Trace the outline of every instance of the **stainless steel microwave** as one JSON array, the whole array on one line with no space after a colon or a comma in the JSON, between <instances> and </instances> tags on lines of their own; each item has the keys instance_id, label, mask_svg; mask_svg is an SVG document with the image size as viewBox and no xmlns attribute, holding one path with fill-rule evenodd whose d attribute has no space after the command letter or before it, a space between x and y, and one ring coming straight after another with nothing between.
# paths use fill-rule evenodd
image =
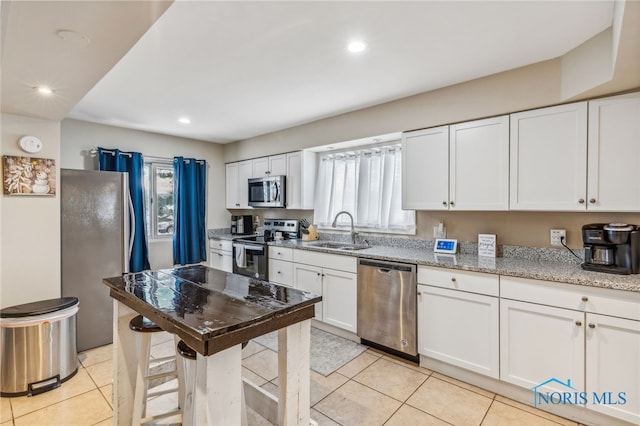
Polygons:
<instances>
[{"instance_id":1,"label":"stainless steel microwave","mask_svg":"<svg viewBox=\"0 0 640 426\"><path fill-rule=\"evenodd\" d=\"M286 176L270 176L268 177L254 178L248 179L248 205L254 207L270 207L283 208L286 206L285 201L285 191Z\"/></svg>"}]
</instances>

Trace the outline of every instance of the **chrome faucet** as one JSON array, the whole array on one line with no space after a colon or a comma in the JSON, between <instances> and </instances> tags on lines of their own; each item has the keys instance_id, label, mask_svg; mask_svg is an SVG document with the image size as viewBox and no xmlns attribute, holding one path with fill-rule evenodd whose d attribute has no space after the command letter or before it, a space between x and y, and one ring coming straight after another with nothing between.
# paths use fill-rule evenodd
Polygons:
<instances>
[{"instance_id":1,"label":"chrome faucet","mask_svg":"<svg viewBox=\"0 0 640 426\"><path fill-rule=\"evenodd\" d=\"M348 215L351 221L351 238L352 244L356 245L356 236L359 233L355 231L354 226L354 220L352 214L346 211L340 211L335 216L331 226L335 228L337 225L337 219L341 214L345 214Z\"/></svg>"}]
</instances>

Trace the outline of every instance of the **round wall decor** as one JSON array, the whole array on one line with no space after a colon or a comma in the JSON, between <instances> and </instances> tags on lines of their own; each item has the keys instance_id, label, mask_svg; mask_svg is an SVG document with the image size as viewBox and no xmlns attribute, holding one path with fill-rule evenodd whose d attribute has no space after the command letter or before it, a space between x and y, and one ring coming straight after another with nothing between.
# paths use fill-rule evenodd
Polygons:
<instances>
[{"instance_id":1,"label":"round wall decor","mask_svg":"<svg viewBox=\"0 0 640 426\"><path fill-rule=\"evenodd\" d=\"M40 139L34 136L27 135L20 138L18 142L21 149L26 152L31 153L36 153L42 150L43 145Z\"/></svg>"}]
</instances>

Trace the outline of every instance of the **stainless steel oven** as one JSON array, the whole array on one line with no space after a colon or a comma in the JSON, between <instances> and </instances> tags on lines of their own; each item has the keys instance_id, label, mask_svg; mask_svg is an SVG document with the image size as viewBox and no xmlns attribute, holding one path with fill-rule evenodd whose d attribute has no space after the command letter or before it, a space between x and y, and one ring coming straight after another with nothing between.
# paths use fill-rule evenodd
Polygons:
<instances>
[{"instance_id":1,"label":"stainless steel oven","mask_svg":"<svg viewBox=\"0 0 640 426\"><path fill-rule=\"evenodd\" d=\"M297 220L285 219L264 219L264 235L259 235L249 236L234 240L233 247L233 273L244 275L264 280L268 280L268 249L267 242L282 239L295 239L299 238L299 223Z\"/></svg>"},{"instance_id":2,"label":"stainless steel oven","mask_svg":"<svg viewBox=\"0 0 640 426\"><path fill-rule=\"evenodd\" d=\"M267 245L262 237L251 237L251 238L235 240L233 244L233 273L234 273L264 280L268 280L268 272Z\"/></svg>"}]
</instances>

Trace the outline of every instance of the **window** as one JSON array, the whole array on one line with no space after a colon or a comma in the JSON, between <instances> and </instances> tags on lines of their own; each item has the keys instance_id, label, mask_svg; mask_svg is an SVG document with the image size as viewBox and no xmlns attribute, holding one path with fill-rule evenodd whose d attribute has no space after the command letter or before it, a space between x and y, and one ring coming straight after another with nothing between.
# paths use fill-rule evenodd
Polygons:
<instances>
[{"instance_id":1,"label":"window","mask_svg":"<svg viewBox=\"0 0 640 426\"><path fill-rule=\"evenodd\" d=\"M144 168L146 224L148 237L158 239L172 237L174 229L174 211L173 196L174 170L171 160L146 160Z\"/></svg>"},{"instance_id":2,"label":"window","mask_svg":"<svg viewBox=\"0 0 640 426\"><path fill-rule=\"evenodd\" d=\"M345 210L353 215L355 227L363 231L415 234L415 210L402 210L401 204L402 188L402 153L400 144L369 147L353 151L324 155L320 157L314 215L314 220L321 228L329 228L338 212ZM341 215L337 222L338 228L346 229L350 228L350 219L345 215Z\"/></svg>"}]
</instances>

